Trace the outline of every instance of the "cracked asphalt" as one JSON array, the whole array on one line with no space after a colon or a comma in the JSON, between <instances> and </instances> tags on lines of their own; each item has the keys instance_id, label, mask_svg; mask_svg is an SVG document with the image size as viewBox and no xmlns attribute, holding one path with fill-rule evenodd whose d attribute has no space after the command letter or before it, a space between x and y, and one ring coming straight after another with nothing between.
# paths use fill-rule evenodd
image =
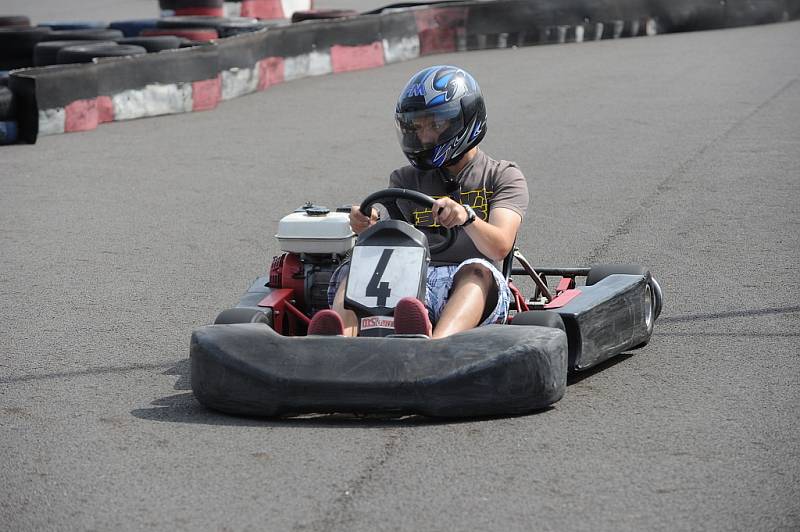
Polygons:
<instances>
[{"instance_id":1,"label":"cracked asphalt","mask_svg":"<svg viewBox=\"0 0 800 532\"><path fill-rule=\"evenodd\" d=\"M435 56L374 70L295 81L224 103L214 111L102 125L95 131L40 138L38 144L0 148L0 520L10 530L462 530L796 530L800 527L800 445L798 438L800 315L796 269L800 254L800 22L603 42ZM391 170L404 162L393 133L392 110L398 90L413 72L432 63L458 64L476 75L488 100L489 128L483 149L519 164L530 184L532 204L517 243L534 264L584 266L597 262L642 263L660 279L667 300L650 345L571 379L565 398L551 409L527 416L459 421L311 416L290 420L258 420L221 415L202 408L191 395L187 357L190 332L230 305L279 250L273 237L278 219L309 199L333 205L357 201L384 185Z\"/></svg>"}]
</instances>

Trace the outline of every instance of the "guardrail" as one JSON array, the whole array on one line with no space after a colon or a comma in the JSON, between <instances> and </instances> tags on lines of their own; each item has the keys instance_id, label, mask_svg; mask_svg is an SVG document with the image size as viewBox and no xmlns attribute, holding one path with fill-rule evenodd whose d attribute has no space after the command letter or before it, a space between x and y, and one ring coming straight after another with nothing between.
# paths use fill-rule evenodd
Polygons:
<instances>
[{"instance_id":1,"label":"guardrail","mask_svg":"<svg viewBox=\"0 0 800 532\"><path fill-rule=\"evenodd\" d=\"M661 33L720 28L784 21L800 17L800 0L505 0L489 2L452 2L384 10L348 18L304 22L221 39L208 44L133 57L98 59L89 64L61 65L12 71L8 82L14 98L20 140L35 144L37 136L92 129L105 122L212 109L222 101L266 89L275 84L308 76L364 69L439 53L653 35Z\"/></svg>"}]
</instances>

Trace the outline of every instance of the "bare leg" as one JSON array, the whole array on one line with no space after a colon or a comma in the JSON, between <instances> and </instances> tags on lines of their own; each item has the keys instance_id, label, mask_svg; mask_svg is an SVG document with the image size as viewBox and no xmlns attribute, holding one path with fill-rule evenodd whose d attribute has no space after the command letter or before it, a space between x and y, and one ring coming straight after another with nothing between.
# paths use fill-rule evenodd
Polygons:
<instances>
[{"instance_id":1,"label":"bare leg","mask_svg":"<svg viewBox=\"0 0 800 532\"><path fill-rule=\"evenodd\" d=\"M344 296L347 283L347 278L340 283L335 295L332 308L342 318L344 326L343 332L344 336L356 336L358 332L358 318L354 312L344 307Z\"/></svg>"},{"instance_id":2,"label":"bare leg","mask_svg":"<svg viewBox=\"0 0 800 532\"><path fill-rule=\"evenodd\" d=\"M433 338L442 338L477 326L481 321L487 302L490 298L495 301L497 288L492 272L479 264L470 264L460 269L455 278L451 293L433 332Z\"/></svg>"}]
</instances>

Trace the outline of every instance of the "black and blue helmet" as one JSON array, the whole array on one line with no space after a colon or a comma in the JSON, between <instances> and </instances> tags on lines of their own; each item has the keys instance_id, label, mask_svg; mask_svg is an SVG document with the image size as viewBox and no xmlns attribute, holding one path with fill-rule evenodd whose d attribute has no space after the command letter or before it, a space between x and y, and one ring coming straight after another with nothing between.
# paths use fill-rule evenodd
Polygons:
<instances>
[{"instance_id":1,"label":"black and blue helmet","mask_svg":"<svg viewBox=\"0 0 800 532\"><path fill-rule=\"evenodd\" d=\"M424 69L413 76L405 86L398 99L395 115L398 136L403 152L414 167L422 169L433 169L457 163L463 155L482 140L486 131L486 111L481 91L476 81L469 73L455 66L440 65Z\"/></svg>"}]
</instances>

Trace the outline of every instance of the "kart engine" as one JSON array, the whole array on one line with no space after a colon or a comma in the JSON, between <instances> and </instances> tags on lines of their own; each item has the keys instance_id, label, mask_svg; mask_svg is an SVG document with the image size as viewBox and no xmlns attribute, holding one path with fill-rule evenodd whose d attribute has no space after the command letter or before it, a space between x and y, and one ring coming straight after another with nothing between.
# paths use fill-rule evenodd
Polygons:
<instances>
[{"instance_id":1,"label":"kart engine","mask_svg":"<svg viewBox=\"0 0 800 532\"><path fill-rule=\"evenodd\" d=\"M268 287L273 288L287 288L293 290L296 306L309 316L321 309L327 308L327 291L331 274L345 258L355 243L356 238L349 225L349 207L332 212L325 207L317 206L310 202L280 220L276 237L284 253L273 258Z\"/></svg>"}]
</instances>

